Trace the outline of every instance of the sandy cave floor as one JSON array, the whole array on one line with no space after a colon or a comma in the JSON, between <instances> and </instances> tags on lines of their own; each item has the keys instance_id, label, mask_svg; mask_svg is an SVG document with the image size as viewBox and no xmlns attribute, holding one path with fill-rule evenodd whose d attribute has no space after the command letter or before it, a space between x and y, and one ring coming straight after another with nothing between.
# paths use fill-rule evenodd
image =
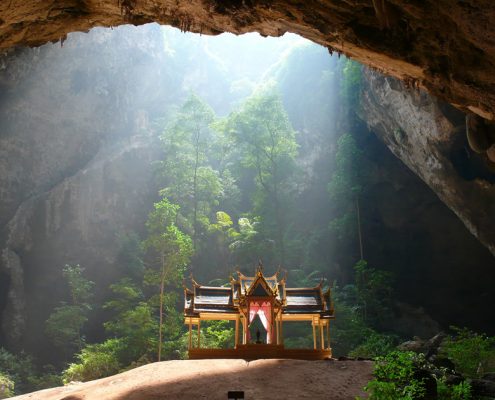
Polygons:
<instances>
[{"instance_id":1,"label":"sandy cave floor","mask_svg":"<svg viewBox=\"0 0 495 400\"><path fill-rule=\"evenodd\" d=\"M269 359L247 362L243 360L222 360L186 360L168 361L150 364L110 377L84 383L72 383L66 386L43 390L15 397L16 400L108 400L175 399L179 400L210 399L227 399L228 390L244 390L246 400L281 399L297 399L354 400L356 396L363 394L362 388L371 377L372 365L371 361L312 361Z\"/></svg>"}]
</instances>

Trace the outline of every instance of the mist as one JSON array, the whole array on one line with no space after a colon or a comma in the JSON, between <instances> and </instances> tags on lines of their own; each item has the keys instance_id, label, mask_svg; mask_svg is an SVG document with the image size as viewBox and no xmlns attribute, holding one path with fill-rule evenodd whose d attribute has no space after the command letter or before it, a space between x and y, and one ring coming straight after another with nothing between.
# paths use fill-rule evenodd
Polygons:
<instances>
[{"instance_id":1,"label":"mist","mask_svg":"<svg viewBox=\"0 0 495 400\"><path fill-rule=\"evenodd\" d=\"M30 49L15 49L0 56L0 346L17 355L23 351L32 356L33 374L59 385L61 370L65 379L89 380L69 370L83 349L106 352L115 344L119 352L110 375L130 366L155 361L157 314L157 253L152 237L163 234L156 226L176 228L176 241L181 243L180 259L166 282L165 359L186 358L185 328L182 321L184 281L191 275L203 285L224 286L236 269L250 276L261 261L268 276L280 269L291 287L314 287L323 278L342 314L335 322L334 355L347 355L376 334L391 346L416 335L427 339L452 324L495 333L487 307L495 298L490 279L480 280L471 275L473 265L486 277L494 277L492 254L476 240L424 182L391 153L367 123L374 115L362 105L363 92L373 96L361 65L296 35L263 38L259 34L204 36L154 24L138 27L96 28L86 33L71 33L65 41ZM287 347L313 347L310 331L299 325L287 329ZM211 347L233 345L231 325L209 325ZM68 333L59 327L69 325L62 315L70 306L80 322ZM83 296L76 302L71 278L83 285ZM19 392L44 387L26 384L26 376L19 377ZM369 276L375 286L362 287L362 276ZM450 110L453 119L462 120L463 115ZM167 216L157 216L161 204ZM460 291L467 281L472 291Z\"/></svg>"}]
</instances>

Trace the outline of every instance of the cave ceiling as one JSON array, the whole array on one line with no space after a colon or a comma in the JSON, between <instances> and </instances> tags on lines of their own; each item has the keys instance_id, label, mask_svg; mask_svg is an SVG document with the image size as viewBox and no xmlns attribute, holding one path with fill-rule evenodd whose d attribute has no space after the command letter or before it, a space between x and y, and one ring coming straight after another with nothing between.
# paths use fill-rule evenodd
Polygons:
<instances>
[{"instance_id":1,"label":"cave ceiling","mask_svg":"<svg viewBox=\"0 0 495 400\"><path fill-rule=\"evenodd\" d=\"M86 31L95 26L111 27L126 24L138 25L153 22L175 26L183 30L207 34L230 32L238 34L256 31L263 35L279 36L287 32L293 32L387 74L400 78L410 86L422 88L465 111L471 111L487 119L495 119L495 76L493 67L495 63L495 2L488 0L457 1L449 0L323 0L316 1L300 0L229 0L225 1L203 0L5 0L0 3L0 49L6 50L18 46L38 46L51 41L63 40L70 31Z\"/></svg>"}]
</instances>

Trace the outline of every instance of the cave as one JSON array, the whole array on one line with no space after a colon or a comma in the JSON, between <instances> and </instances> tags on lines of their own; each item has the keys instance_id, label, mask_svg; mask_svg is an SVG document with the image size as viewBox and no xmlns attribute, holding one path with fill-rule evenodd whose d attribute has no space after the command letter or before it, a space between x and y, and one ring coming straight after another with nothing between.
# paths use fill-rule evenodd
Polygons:
<instances>
[{"instance_id":1,"label":"cave","mask_svg":"<svg viewBox=\"0 0 495 400\"><path fill-rule=\"evenodd\" d=\"M374 68L426 89L436 96L467 111L473 112L487 119L492 119L495 101L493 69L495 53L493 42L494 33L491 21L495 12L493 3L487 0L451 2L446 0L417 2L400 0L343 2L328 0L322 2L250 1L174 1L132 0L94 2L90 1L56 0L45 2L23 2L19 0L1 5L0 11L0 48L7 49L17 46L38 46L50 41L63 41L69 31L86 31L95 26L116 26L129 23L136 25L152 22L173 26L185 31L216 35L222 32L243 33L255 31L267 36L279 36L287 32L295 33Z\"/></svg>"},{"instance_id":2,"label":"cave","mask_svg":"<svg viewBox=\"0 0 495 400\"><path fill-rule=\"evenodd\" d=\"M331 119L351 131L366 162L368 184L360 206L365 258L369 264L395 276L393 318L379 323L376 327L404 338L419 336L425 339L453 325L495 335L491 307L495 299L492 283L495 276L495 159L495 127L494 29L491 22L495 6L489 1L358 1L354 2L218 1L155 1L151 0L91 1L53 0L46 2L12 2L0 5L0 127L1 236L0 285L0 346L14 352L27 351L43 363L62 363L53 343L39 347L50 312L69 298L69 287L62 285L64 265L82 264L89 280L96 283L93 302L99 308L85 330L85 340L94 344L106 338L103 325L112 313L100 307L111 298L109 286L130 272L119 268L134 257L122 251L122 238L131 241L126 234L146 235L145 222L152 204L159 199L154 166L162 160L159 134L147 134L164 114L168 119L186 96L182 82L198 80L188 88L204 95L208 84L216 94L205 99L222 118L233 110L223 97L234 103L253 88L240 79L234 85L217 71L212 79L203 60L212 55L199 46L181 47L178 31L155 24L168 25L212 39L227 32L239 35L256 31L268 40L297 41L296 34L320 46L303 55L300 73L277 71L283 81L282 100L295 131L311 134L298 136L298 150L306 156L298 161L308 180L298 183L301 194L323 176L330 180L338 145L336 136L325 142L319 129L329 129ZM322 186L294 199L295 208L315 211L295 216L290 223L301 228L310 223L316 228L299 231L293 253L315 253L315 257L291 254L294 274L312 273L322 264L340 289L352 283L359 244L356 234L339 248L317 233L329 228L320 216L336 212L326 201L328 189ZM330 92L342 90L327 74L316 83L310 79L324 70L339 75L348 59L364 64L356 117L351 123ZM237 177L247 189L239 202L245 209L257 187L248 172ZM193 58L200 65L193 75L169 79ZM234 267L218 258L218 275L225 275ZM207 281L216 277L196 266L195 275ZM251 62L237 53L239 64ZM237 217L230 202L225 210ZM275 46L262 55L271 58ZM325 118L320 127L312 121ZM268 256L268 264L280 261Z\"/></svg>"}]
</instances>

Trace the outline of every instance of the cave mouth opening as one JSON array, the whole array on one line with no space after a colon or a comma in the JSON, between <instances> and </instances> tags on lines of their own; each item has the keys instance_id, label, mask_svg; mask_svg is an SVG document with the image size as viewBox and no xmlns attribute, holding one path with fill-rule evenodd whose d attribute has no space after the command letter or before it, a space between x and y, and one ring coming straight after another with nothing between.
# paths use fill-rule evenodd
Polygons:
<instances>
[{"instance_id":1,"label":"cave mouth opening","mask_svg":"<svg viewBox=\"0 0 495 400\"><path fill-rule=\"evenodd\" d=\"M35 300L50 293L50 283L41 272L59 270L67 263L84 265L91 280L98 282L96 299L103 301L108 298L107 287L123 275L113 240L119 234L142 229L150 207L157 198L157 189L150 168L142 167L157 161L158 136L155 123L159 120L169 121L192 91L203 97L219 116L226 116L245 99L276 77L286 82L281 90L287 93L284 104L294 123L294 128L300 133L298 146L301 152L316 150L301 161L301 167L312 165L313 173L300 187L309 187L318 174L329 178L333 160L327 155L335 152L336 142L324 143L324 138L334 135L345 124L331 124L344 114L335 94L341 94L332 68L346 59L329 56L326 49L292 34L278 38L260 38L258 34L206 36L180 32L174 28L152 24L138 27L96 28L87 34L72 33L62 45L47 45L39 49L27 49L9 68L14 81L23 81L20 90L14 93L15 84L7 83L11 98L17 101L8 118L1 118L11 136L20 135L25 143L29 142L27 132L37 127L36 157L26 158L26 167L34 177L30 194L39 190L41 202L34 202L34 215L39 215L39 231L34 232L33 245L24 261L32 264L25 270L39 270L39 279L31 282L32 293L27 305L43 304ZM329 210L327 185L323 185L297 204L301 209L313 211L307 221L301 215L293 222L296 227L309 222L318 228L304 231L296 240L314 242L304 251L318 253L302 273L311 274L313 266L335 256L326 241L317 235L327 228L326 214ZM29 96L40 112L32 121L20 111L20 94ZM332 280L341 271L347 282L352 280L352 267L343 273L341 265L352 266L351 256L347 256L329 267ZM88 341L96 341L104 339L103 324L107 315L96 316L99 328L88 330ZM307 52L306 62L293 62L290 70L282 65L294 51ZM407 242L419 242L412 237L397 245L402 248L400 257L409 257L411 249ZM49 158L57 159L57 165L47 177L41 173ZM376 260L390 261L382 255L388 251L385 244L377 243ZM212 268L200 278L209 280L230 271L215 272ZM28 331L44 332L39 321L35 324L28 321ZM43 348L44 360L55 353L49 345ZM0 293L11 283L0 275ZM244 206L252 200L248 192L239 199ZM373 167L373 171L381 179L395 181ZM31 349L39 349L39 343L31 340ZM388 152L373 135L376 146ZM383 223L375 214L373 223L379 225ZM51 242L50 247L42 248L39 243ZM268 240L267 250L273 247L273 240ZM328 67L327 71L317 76L317 71ZM187 45L181 44L184 37L189 40ZM244 185L250 176L242 176ZM224 41L224 51L217 43ZM422 284L418 277L415 283L418 287ZM258 255L249 262L257 263ZM349 254L356 246L348 246ZM36 257L43 252L47 257ZM53 298L51 304L61 300Z\"/></svg>"}]
</instances>

